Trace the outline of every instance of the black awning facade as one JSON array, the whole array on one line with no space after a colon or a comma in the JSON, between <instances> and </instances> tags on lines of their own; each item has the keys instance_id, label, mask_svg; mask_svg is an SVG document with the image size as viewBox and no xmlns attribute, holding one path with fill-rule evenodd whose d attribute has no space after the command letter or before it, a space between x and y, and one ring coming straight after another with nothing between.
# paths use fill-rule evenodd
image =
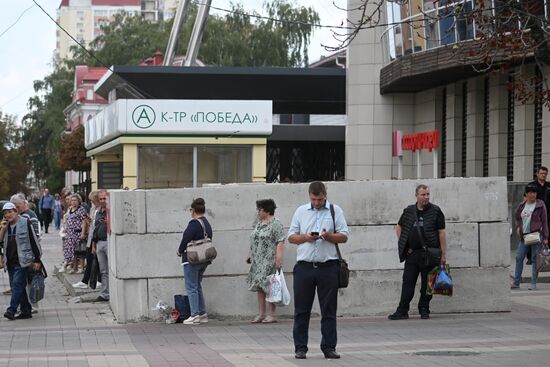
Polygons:
<instances>
[{"instance_id":1,"label":"black awning facade","mask_svg":"<svg viewBox=\"0 0 550 367\"><path fill-rule=\"evenodd\" d=\"M128 98L163 99L242 100L273 100L273 114L346 114L346 70L339 68L253 68L213 67L113 66L111 70L96 86L96 93L107 99L111 90L116 89L117 99Z\"/></svg>"}]
</instances>

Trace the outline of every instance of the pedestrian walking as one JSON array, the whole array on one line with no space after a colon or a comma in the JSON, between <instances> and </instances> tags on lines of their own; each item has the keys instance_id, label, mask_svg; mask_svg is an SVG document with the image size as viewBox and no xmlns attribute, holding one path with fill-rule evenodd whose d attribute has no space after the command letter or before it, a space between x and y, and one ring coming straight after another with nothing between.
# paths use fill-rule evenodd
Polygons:
<instances>
[{"instance_id":1,"label":"pedestrian walking","mask_svg":"<svg viewBox=\"0 0 550 367\"><path fill-rule=\"evenodd\" d=\"M207 323L208 319L202 286L202 281L204 273L210 262L198 264L190 264L187 257L187 246L189 242L203 239L207 235L211 240L213 235L211 226L205 215L205 202L203 198L194 199L189 209L192 218L183 233L182 239L176 254L181 257L183 269L186 292L188 297L191 311L191 316L182 322L185 324L196 324Z\"/></svg>"},{"instance_id":2,"label":"pedestrian walking","mask_svg":"<svg viewBox=\"0 0 550 367\"><path fill-rule=\"evenodd\" d=\"M422 319L429 319L430 311L429 304L433 296L427 294L428 273L435 267L446 262L446 242L445 219L443 212L438 206L430 203L430 190L428 186L422 184L417 186L415 191L416 203L405 208L396 227L396 232L398 240L398 250L400 262L405 262L403 274L401 297L397 310L387 317L391 320L409 319L408 315L410 303L413 298L418 276L421 275L421 282L420 297L418 305L418 310Z\"/></svg>"},{"instance_id":3,"label":"pedestrian walking","mask_svg":"<svg viewBox=\"0 0 550 367\"><path fill-rule=\"evenodd\" d=\"M274 216L276 207L275 203L272 199L256 200L257 212L259 220L251 234L250 239L250 255L246 258L246 262L251 265L247 278L247 282L250 291L257 293L258 308L259 310L258 314L252 321L252 323L272 323L277 321L275 314L276 308L275 304L269 303L269 312L266 316L266 294L268 290L265 283L268 276L275 273L276 269L280 269L282 264L285 236L284 229L282 223Z\"/></svg>"},{"instance_id":4,"label":"pedestrian walking","mask_svg":"<svg viewBox=\"0 0 550 367\"><path fill-rule=\"evenodd\" d=\"M318 296L321 314L321 331L322 337L320 347L326 359L336 359L341 357L336 351L337 337L337 323L336 319L337 305L339 263L335 243L346 243L349 233L344 214L341 208L328 202L326 187L322 182L311 182L308 190L310 202L299 207L294 214L288 234L288 242L297 245L297 262L294 268L294 301L295 305L293 335L296 359L305 359L308 349L308 332L312 306L316 290ZM334 210L334 219L331 214L331 206Z\"/></svg>"},{"instance_id":5,"label":"pedestrian walking","mask_svg":"<svg viewBox=\"0 0 550 367\"><path fill-rule=\"evenodd\" d=\"M536 180L529 183L528 185L533 185L537 187L537 192L536 199L543 201L546 208L547 214L550 207L550 195L549 191L550 187L550 182L546 181L548 173L548 168L544 166L540 166L537 170L536 174L537 178ZM532 265L532 256L531 247L527 246L526 256L527 258L527 265ZM550 221L550 216L549 216L548 220ZM550 228L550 222L549 223Z\"/></svg>"},{"instance_id":6,"label":"pedestrian walking","mask_svg":"<svg viewBox=\"0 0 550 367\"><path fill-rule=\"evenodd\" d=\"M51 223L52 219L52 212L54 208L55 200L53 196L49 194L49 189L45 188L39 202L40 213L40 217L43 223L45 233L48 233L49 224Z\"/></svg>"},{"instance_id":7,"label":"pedestrian walking","mask_svg":"<svg viewBox=\"0 0 550 367\"><path fill-rule=\"evenodd\" d=\"M54 208L54 224L57 231L60 231L61 221L63 215L62 200L59 194L55 194L54 199L55 197Z\"/></svg>"},{"instance_id":8,"label":"pedestrian walking","mask_svg":"<svg viewBox=\"0 0 550 367\"><path fill-rule=\"evenodd\" d=\"M3 205L2 211L4 218L0 232L0 238L3 238L2 261L8 269L10 284L12 289L10 302L9 306L3 316L10 320L32 318L32 308L29 302L26 290L28 274L30 268L35 271L40 271L42 266L40 261L41 255L37 237L30 221L26 218L19 215L14 204L10 202ZM21 311L18 316L14 316L19 306Z\"/></svg>"},{"instance_id":9,"label":"pedestrian walking","mask_svg":"<svg viewBox=\"0 0 550 367\"><path fill-rule=\"evenodd\" d=\"M105 191L101 191L99 195L99 207L95 214L94 229L91 242L92 254L97 256L101 275L101 290L99 295L95 301L98 302L102 302L109 301L110 297L109 290L108 258L107 223L107 213L106 209L107 201L107 194Z\"/></svg>"},{"instance_id":10,"label":"pedestrian walking","mask_svg":"<svg viewBox=\"0 0 550 367\"><path fill-rule=\"evenodd\" d=\"M537 198L537 185L528 184L525 188L525 200L517 206L515 213L516 230L519 238L520 238L517 251L514 281L511 289L519 289L523 270L523 262L527 254L527 249L531 247L532 271L531 282L527 289L535 291L538 278L538 273L536 269L536 254L541 248L541 242L548 247L548 228L547 211L543 201ZM526 244L525 235L535 233L539 241L530 245Z\"/></svg>"}]
</instances>

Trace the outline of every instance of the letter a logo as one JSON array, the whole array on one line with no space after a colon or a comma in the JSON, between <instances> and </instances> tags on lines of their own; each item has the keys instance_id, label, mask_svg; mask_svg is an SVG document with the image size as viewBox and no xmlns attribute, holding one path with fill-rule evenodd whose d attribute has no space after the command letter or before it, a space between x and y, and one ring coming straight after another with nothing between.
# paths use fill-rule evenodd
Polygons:
<instances>
[{"instance_id":1,"label":"letter a logo","mask_svg":"<svg viewBox=\"0 0 550 367\"><path fill-rule=\"evenodd\" d=\"M135 126L141 129L146 129L152 126L156 119L156 115L154 111L150 106L146 105L141 105L136 107L132 113L132 120Z\"/></svg>"}]
</instances>

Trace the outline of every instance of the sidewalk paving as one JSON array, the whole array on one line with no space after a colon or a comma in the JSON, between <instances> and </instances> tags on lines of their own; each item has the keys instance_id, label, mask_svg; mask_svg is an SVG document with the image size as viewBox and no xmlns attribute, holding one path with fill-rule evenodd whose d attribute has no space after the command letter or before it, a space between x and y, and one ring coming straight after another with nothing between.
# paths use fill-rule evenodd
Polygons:
<instances>
[{"instance_id":1,"label":"sidewalk paving","mask_svg":"<svg viewBox=\"0 0 550 367\"><path fill-rule=\"evenodd\" d=\"M338 321L339 339L337 348L343 358L339 360L325 360L319 350L320 330L318 317L311 320L308 360L295 360L293 355L292 320L283 320L276 324L265 325L211 320L208 324L197 326L157 323L117 324L108 305L104 303L77 303L67 302L71 297L59 279L53 275L53 267L60 262L62 255L60 242L56 234L48 234L43 238L44 261L49 271L46 298L40 302L40 311L29 320L0 320L0 366L114 366L155 367L160 366L413 366L519 366L524 364L547 365L550 358L550 284L540 284L537 291L518 290L512 292L512 312L506 313L432 315L431 320L421 320L414 315L410 320L390 321L383 317L357 318L343 318ZM7 274L0 274L0 290L8 287ZM0 295L0 304L5 308L10 296Z\"/></svg>"}]
</instances>

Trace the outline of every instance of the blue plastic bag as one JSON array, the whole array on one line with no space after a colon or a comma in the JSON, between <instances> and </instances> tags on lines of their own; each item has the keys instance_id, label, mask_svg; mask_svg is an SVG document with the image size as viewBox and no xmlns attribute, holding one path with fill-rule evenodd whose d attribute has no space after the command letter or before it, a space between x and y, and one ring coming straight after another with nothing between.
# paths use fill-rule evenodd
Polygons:
<instances>
[{"instance_id":1,"label":"blue plastic bag","mask_svg":"<svg viewBox=\"0 0 550 367\"><path fill-rule=\"evenodd\" d=\"M443 266L439 271L435 281L434 286L433 285L434 290L443 290L452 289L453 285L453 283L452 279Z\"/></svg>"}]
</instances>

